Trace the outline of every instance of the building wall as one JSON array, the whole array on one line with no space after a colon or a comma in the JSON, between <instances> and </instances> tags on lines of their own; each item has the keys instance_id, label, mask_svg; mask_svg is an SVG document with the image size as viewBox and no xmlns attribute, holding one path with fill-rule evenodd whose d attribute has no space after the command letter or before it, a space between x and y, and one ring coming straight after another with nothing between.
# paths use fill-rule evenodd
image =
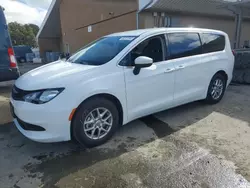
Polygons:
<instances>
[{"instance_id":1,"label":"building wall","mask_svg":"<svg viewBox=\"0 0 250 188\"><path fill-rule=\"evenodd\" d=\"M236 25L233 17L231 18L218 17L194 15L181 15L169 14L165 13L165 15L174 19L176 26L178 25L182 27L195 27L212 29L221 30L225 32L229 35L232 47L234 43L235 29ZM153 13L149 12L143 12L141 15L140 22L141 20L140 26L146 28L150 28L155 26L155 21L153 15ZM243 45L244 40L250 40L250 21L244 21L242 25L241 45Z\"/></svg>"},{"instance_id":2,"label":"building wall","mask_svg":"<svg viewBox=\"0 0 250 188\"><path fill-rule=\"evenodd\" d=\"M248 20L244 20L242 23L242 27L241 40L241 44L240 42L242 48L242 44L243 45L245 40L249 40L250 42L250 21Z\"/></svg>"},{"instance_id":3,"label":"building wall","mask_svg":"<svg viewBox=\"0 0 250 188\"><path fill-rule=\"evenodd\" d=\"M100 37L111 33L134 29L136 28L136 13L138 5L137 0L118 1L102 0L63 0L60 6L60 14L62 33L62 40L64 46L69 45L70 52L72 53L76 51L83 46L92 41ZM92 25L91 28L91 32L88 31L88 25ZM101 23L94 24L94 23L102 21ZM104 21L108 19L111 20Z\"/></svg>"},{"instance_id":4,"label":"building wall","mask_svg":"<svg viewBox=\"0 0 250 188\"><path fill-rule=\"evenodd\" d=\"M39 38L38 41L38 43L40 51L40 55L41 57L45 57L45 52L51 51L56 52L60 52L61 46L60 47L61 43L61 39L59 38Z\"/></svg>"}]
</instances>

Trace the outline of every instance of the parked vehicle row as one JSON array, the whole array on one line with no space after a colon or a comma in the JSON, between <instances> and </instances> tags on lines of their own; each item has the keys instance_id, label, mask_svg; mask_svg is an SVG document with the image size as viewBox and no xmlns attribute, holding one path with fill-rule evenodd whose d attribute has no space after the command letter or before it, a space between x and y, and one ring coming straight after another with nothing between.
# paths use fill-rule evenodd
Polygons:
<instances>
[{"instance_id":1,"label":"parked vehicle row","mask_svg":"<svg viewBox=\"0 0 250 188\"><path fill-rule=\"evenodd\" d=\"M164 28L158 29L139 30L113 34L101 38L81 49L67 60L55 62L36 69L24 75L17 80L12 92L11 105L15 123L17 127L24 135L33 140L41 142L56 142L74 139L83 144L90 147L99 145L107 141L119 127L135 119L157 112L197 100L204 100L211 104L218 103L222 98L226 89L232 78L234 63L234 56L231 49L228 35L220 31L204 29L184 28Z\"/></svg>"}]
</instances>

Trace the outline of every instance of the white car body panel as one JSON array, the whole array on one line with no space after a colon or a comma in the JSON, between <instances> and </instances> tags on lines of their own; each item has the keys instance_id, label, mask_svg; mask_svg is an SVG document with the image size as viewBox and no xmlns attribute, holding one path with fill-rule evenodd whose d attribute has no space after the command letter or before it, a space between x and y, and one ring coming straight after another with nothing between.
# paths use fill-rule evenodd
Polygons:
<instances>
[{"instance_id":1,"label":"white car body panel","mask_svg":"<svg viewBox=\"0 0 250 188\"><path fill-rule=\"evenodd\" d=\"M69 117L73 109L77 108L85 100L95 95L106 94L114 96L121 104L123 111L123 125L135 119L163 110L190 102L206 98L208 86L214 74L220 71L224 71L228 76L228 85L231 81L234 63L234 59L227 34L223 32L211 30L184 28L158 28L156 29L151 29L132 31L109 35L110 36L134 36L138 37L126 47L113 59L104 65L98 66L81 65L62 61L58 61L38 68L23 75L16 81L15 86L23 90L30 91L55 88L65 88L65 90L48 103L38 105L27 102L11 100L16 116L25 122L43 127L46 131L39 132L23 130L16 119L14 121L17 127L24 135L33 140L41 142L55 142L71 140L70 125ZM176 32L196 32L200 33L205 32L223 34L226 38L226 47L224 51L198 55L155 63L150 67L141 69L140 75L133 75L133 68L129 67L120 66L119 63L134 47L144 40L152 36ZM179 68L182 64L185 68Z\"/></svg>"},{"instance_id":2,"label":"white car body panel","mask_svg":"<svg viewBox=\"0 0 250 188\"><path fill-rule=\"evenodd\" d=\"M173 63L167 63L164 61L154 64L150 67L142 69L139 76L133 74L132 68L125 68L125 77L127 96L127 103L128 119L131 120L144 116L151 114L154 112L160 111L173 106L174 88L174 72L165 73L166 69L173 69Z\"/></svg>"}]
</instances>

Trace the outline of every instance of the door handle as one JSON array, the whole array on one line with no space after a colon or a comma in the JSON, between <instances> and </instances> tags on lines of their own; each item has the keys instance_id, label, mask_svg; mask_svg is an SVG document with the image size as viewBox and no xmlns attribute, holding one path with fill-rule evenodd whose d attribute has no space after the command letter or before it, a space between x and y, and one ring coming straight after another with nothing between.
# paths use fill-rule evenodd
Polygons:
<instances>
[{"instance_id":1,"label":"door handle","mask_svg":"<svg viewBox=\"0 0 250 188\"><path fill-rule=\"evenodd\" d=\"M179 65L177 68L177 70L184 69L185 67L185 65Z\"/></svg>"},{"instance_id":2,"label":"door handle","mask_svg":"<svg viewBox=\"0 0 250 188\"><path fill-rule=\"evenodd\" d=\"M164 73L170 73L176 70L173 68L169 68L165 70Z\"/></svg>"}]
</instances>

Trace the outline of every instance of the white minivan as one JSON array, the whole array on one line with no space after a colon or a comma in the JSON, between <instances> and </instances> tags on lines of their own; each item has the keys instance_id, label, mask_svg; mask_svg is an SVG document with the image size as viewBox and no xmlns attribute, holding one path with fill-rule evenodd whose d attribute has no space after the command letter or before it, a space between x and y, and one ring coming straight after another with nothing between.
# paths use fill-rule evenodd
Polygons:
<instances>
[{"instance_id":1,"label":"white minivan","mask_svg":"<svg viewBox=\"0 0 250 188\"><path fill-rule=\"evenodd\" d=\"M100 145L109 139L119 127L135 119L170 108L194 101L203 100L211 104L215 104L221 100L227 87L231 81L234 64L234 56L231 49L228 35L221 31L205 29L185 28L155 28L117 33L103 37L86 46L66 60L61 60L41 67L27 73L17 80L13 89L10 101L15 123L20 132L30 139L40 142L52 142L67 141L73 139L89 147Z\"/></svg>"}]
</instances>

